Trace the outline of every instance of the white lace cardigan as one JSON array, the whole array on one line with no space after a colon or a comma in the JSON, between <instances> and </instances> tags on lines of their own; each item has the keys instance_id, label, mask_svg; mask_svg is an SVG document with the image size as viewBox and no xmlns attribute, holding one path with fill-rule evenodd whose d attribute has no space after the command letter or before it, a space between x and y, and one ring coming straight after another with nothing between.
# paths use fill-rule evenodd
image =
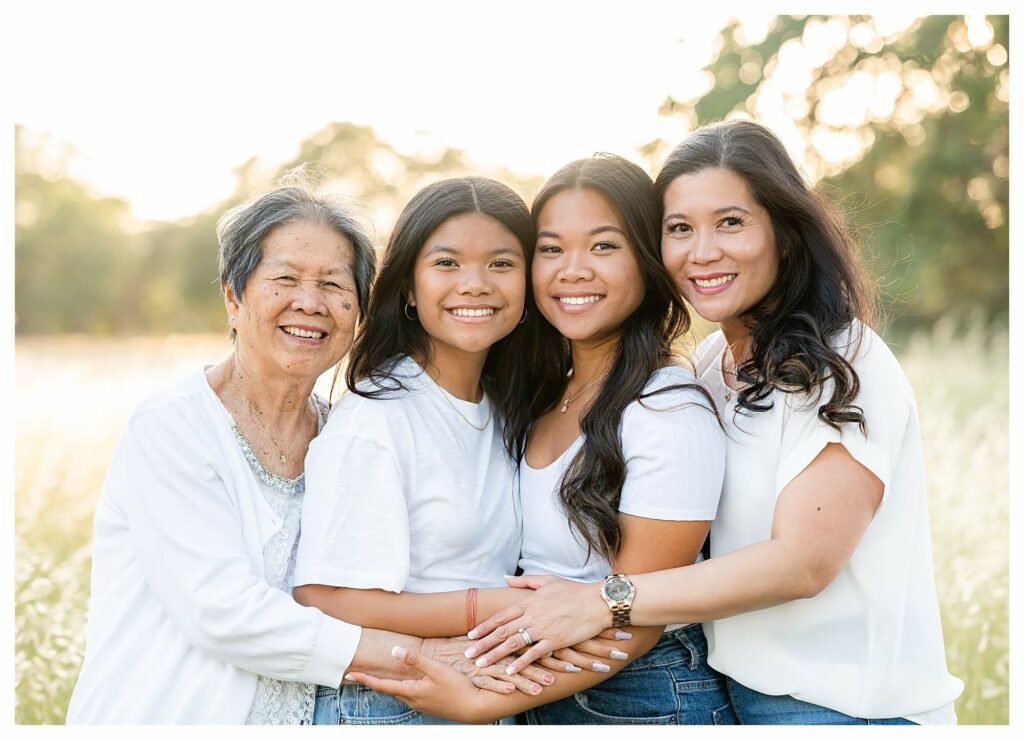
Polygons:
<instances>
[{"instance_id":1,"label":"white lace cardigan","mask_svg":"<svg viewBox=\"0 0 1024 740\"><path fill-rule=\"evenodd\" d=\"M200 370L139 405L119 443L95 515L92 582L85 661L68 710L67 723L244 723L250 716L260 676L303 684L339 685L358 645L361 629L294 602L290 594L271 586L266 579L265 547L285 524L269 505L232 429L233 422Z\"/></svg>"}]
</instances>

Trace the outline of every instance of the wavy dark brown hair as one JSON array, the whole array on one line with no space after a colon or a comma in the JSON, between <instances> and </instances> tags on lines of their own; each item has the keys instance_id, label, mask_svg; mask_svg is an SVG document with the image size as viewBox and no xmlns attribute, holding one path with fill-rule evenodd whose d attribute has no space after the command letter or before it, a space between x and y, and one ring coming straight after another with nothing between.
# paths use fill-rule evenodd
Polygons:
<instances>
[{"instance_id":1,"label":"wavy dark brown hair","mask_svg":"<svg viewBox=\"0 0 1024 740\"><path fill-rule=\"evenodd\" d=\"M864 434L867 430L862 409L855 404L861 381L845 355L832 346L856 319L870 326L875 320L874 292L857 257L856 248L847 227L827 199L808 187L781 142L770 130L756 123L740 120L710 124L696 130L671 152L654 182L658 198L663 203L666 190L676 178L710 169L725 169L744 179L757 202L769 213L779 257L778 278L765 297L742 317L751 332L751 356L736 368L736 378L747 386L738 394L738 406L749 414L772 409L771 392L803 393L818 403L829 380L834 385L831 397L817 410L820 420L838 430L842 424L855 423Z\"/></svg>"},{"instance_id":2,"label":"wavy dark brown hair","mask_svg":"<svg viewBox=\"0 0 1024 740\"><path fill-rule=\"evenodd\" d=\"M571 189L598 192L619 212L635 252L646 291L640 306L624 321L610 372L581 420L582 446L570 463L560 483L559 500L574 533L588 549L588 559L594 550L611 562L621 547L619 503L627 472L620 435L623 413L630 403L680 388L692 388L702 395L710 414L715 414L713 401L700 384L678 384L645 394L644 389L657 369L672 362L672 343L690 328L688 311L660 256L660 209L650 177L638 166L616 155L601 154L567 164L545 181L531 208L535 228L543 207L558 193ZM555 407L567 389L572 361L569 342L545 320L534 327L535 389L528 402L533 420ZM519 460L525 453L526 425L511 430Z\"/></svg>"},{"instance_id":3,"label":"wavy dark brown hair","mask_svg":"<svg viewBox=\"0 0 1024 740\"><path fill-rule=\"evenodd\" d=\"M495 406L495 418L503 432L509 454L514 455L513 441L506 431L510 424L518 429L526 423L528 413L524 400L531 395L530 374L537 371L530 362L536 355L530 351L536 340L533 325L539 321L532 295L529 273L535 239L534 226L525 203L513 190L498 182L484 177L460 177L441 181L423 188L409 202L400 214L386 247L381 268L371 291L364 321L357 332L350 355L345 383L352 392L371 398L385 397L405 387L393 370L406 354L429 358L431 343L420 322L405 315L407 288L412 282L415 261L428 238L448 218L467 213L478 213L492 217L508 229L521 244L525 259L526 299L526 321L490 348L481 377L481 385ZM370 385L359 388L357 383L367 379Z\"/></svg>"}]
</instances>

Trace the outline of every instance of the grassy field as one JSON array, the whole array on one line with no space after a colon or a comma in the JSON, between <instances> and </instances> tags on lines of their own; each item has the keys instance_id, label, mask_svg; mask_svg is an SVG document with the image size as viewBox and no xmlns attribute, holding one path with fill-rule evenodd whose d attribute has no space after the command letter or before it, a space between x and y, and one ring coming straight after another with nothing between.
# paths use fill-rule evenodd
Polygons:
<instances>
[{"instance_id":1,"label":"grassy field","mask_svg":"<svg viewBox=\"0 0 1024 740\"><path fill-rule=\"evenodd\" d=\"M220 336L174 337L125 340L18 338L16 348L16 544L15 609L16 633L16 721L21 724L62 723L83 655L89 584L93 510L114 445L133 406L151 390L201 364L215 362L227 353L227 341ZM895 348L916 390L926 453L936 571L950 670L967 684L956 708L962 724L1005 724L1008 720L1009 629L1008 504L1008 354L1006 334L974 330L961 335L942 325Z\"/></svg>"}]
</instances>

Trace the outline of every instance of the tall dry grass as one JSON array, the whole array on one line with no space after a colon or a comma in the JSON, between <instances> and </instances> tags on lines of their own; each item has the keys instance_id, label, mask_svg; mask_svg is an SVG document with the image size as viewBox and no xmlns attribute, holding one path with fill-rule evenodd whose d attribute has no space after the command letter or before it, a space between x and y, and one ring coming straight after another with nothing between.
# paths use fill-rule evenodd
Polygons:
<instances>
[{"instance_id":1,"label":"tall dry grass","mask_svg":"<svg viewBox=\"0 0 1024 740\"><path fill-rule=\"evenodd\" d=\"M16 666L16 722L28 724L61 723L83 658L89 584L92 513L113 448L132 407L151 390L199 365L216 362L229 348L223 336L120 340L19 338L16 349L17 406L16 455ZM1009 632L1008 627L1008 336L978 328L959 334L949 325L939 325L931 333L916 335L903 346L894 347L917 392L928 474L936 571L950 670L965 681L966 689L956 706L962 724L1002 724L1008 721ZM329 387L329 379L321 379L320 388Z\"/></svg>"}]
</instances>

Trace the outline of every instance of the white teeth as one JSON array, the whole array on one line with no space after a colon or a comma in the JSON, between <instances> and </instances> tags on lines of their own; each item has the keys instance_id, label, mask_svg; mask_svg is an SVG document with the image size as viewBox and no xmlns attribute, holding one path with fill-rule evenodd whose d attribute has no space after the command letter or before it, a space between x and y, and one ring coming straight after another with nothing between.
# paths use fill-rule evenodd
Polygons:
<instances>
[{"instance_id":1,"label":"white teeth","mask_svg":"<svg viewBox=\"0 0 1024 740\"><path fill-rule=\"evenodd\" d=\"M721 285L731 281L737 276L734 274L727 275L708 280L694 279L694 281L698 286L707 288Z\"/></svg>"},{"instance_id":2,"label":"white teeth","mask_svg":"<svg viewBox=\"0 0 1024 740\"><path fill-rule=\"evenodd\" d=\"M282 328L285 332L297 337L319 339L324 336L324 332L310 331L291 326Z\"/></svg>"},{"instance_id":3,"label":"white teeth","mask_svg":"<svg viewBox=\"0 0 1024 740\"><path fill-rule=\"evenodd\" d=\"M474 309L458 308L449 309L453 315L463 317L479 317L490 316L495 313L495 309L491 308Z\"/></svg>"},{"instance_id":4,"label":"white teeth","mask_svg":"<svg viewBox=\"0 0 1024 740\"><path fill-rule=\"evenodd\" d=\"M568 305L581 305L596 302L602 298L598 295L590 295L592 296L572 297L561 297L557 299L562 303Z\"/></svg>"}]
</instances>

